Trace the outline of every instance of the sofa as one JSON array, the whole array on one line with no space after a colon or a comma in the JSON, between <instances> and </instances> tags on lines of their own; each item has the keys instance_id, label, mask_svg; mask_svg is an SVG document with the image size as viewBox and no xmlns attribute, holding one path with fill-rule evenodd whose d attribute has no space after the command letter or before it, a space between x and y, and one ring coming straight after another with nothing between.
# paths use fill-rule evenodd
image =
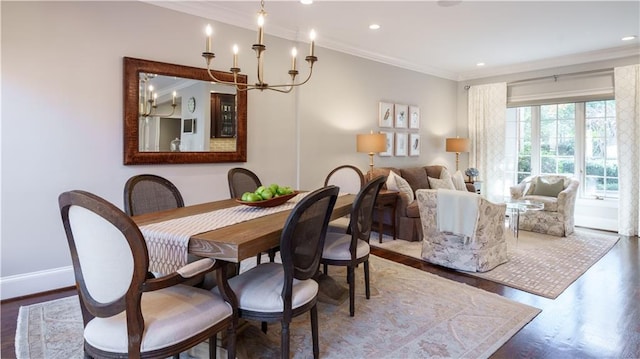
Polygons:
<instances>
[{"instance_id":1,"label":"sofa","mask_svg":"<svg viewBox=\"0 0 640 359\"><path fill-rule=\"evenodd\" d=\"M422 241L422 228L417 201L415 199L415 191L419 189L431 189L428 177L440 179L443 171L446 167L438 165L431 165L425 166L403 168L385 167L378 167L373 169L373 177L366 177L371 179L381 175L389 177L391 171L392 171L406 180L412 189L414 196L413 200L405 193L399 192L396 204L396 238L411 241ZM392 223L391 218L392 212L390 208L385 208L383 216L383 224L385 228L390 228ZM476 192L474 185L466 182L465 187L470 192ZM377 228L379 215L374 215L374 228ZM387 189L386 183L383 189ZM371 175L369 171L367 175Z\"/></svg>"},{"instance_id":2,"label":"sofa","mask_svg":"<svg viewBox=\"0 0 640 359\"><path fill-rule=\"evenodd\" d=\"M579 181L575 179L559 175L542 175L538 176L530 176L526 178L519 184L510 188L511 200L530 200L544 203L544 209L539 211L527 211L520 214L519 223L519 229L557 236L563 237L574 233L574 218L575 204L579 186ZM558 184L560 188L553 190L554 184Z\"/></svg>"},{"instance_id":3,"label":"sofa","mask_svg":"<svg viewBox=\"0 0 640 359\"><path fill-rule=\"evenodd\" d=\"M471 197L472 202L477 205L477 217L472 229L468 229L468 235L438 229L438 197L442 195L445 206L450 199L445 196L450 191L422 190L415 191L421 216L421 221L424 234L421 256L425 261L450 268L473 272L486 272L508 261L507 246L505 235L504 217L506 208L506 203L496 204L489 201L478 194L469 194L464 197ZM454 222L458 223L462 221L472 225L470 218L461 213L452 213L452 217L460 216Z\"/></svg>"}]
</instances>

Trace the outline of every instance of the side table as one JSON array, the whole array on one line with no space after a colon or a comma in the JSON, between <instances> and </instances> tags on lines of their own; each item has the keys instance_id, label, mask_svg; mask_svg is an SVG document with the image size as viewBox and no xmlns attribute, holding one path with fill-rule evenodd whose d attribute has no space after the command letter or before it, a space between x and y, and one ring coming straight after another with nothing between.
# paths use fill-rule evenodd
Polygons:
<instances>
[{"instance_id":1,"label":"side table","mask_svg":"<svg viewBox=\"0 0 640 359\"><path fill-rule=\"evenodd\" d=\"M398 191L380 190L376 202L374 206L374 210L378 212L378 224L379 242L382 243L382 239L384 226L384 213L386 208L391 209L391 222L393 237L394 241L396 238L396 206Z\"/></svg>"}]
</instances>

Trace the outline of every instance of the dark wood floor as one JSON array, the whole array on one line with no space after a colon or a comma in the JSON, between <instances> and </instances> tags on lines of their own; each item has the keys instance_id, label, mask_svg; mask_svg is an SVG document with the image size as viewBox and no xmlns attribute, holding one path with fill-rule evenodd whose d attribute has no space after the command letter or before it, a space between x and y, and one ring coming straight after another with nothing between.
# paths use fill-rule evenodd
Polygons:
<instances>
[{"instance_id":1,"label":"dark wood floor","mask_svg":"<svg viewBox=\"0 0 640 359\"><path fill-rule=\"evenodd\" d=\"M493 358L640 358L640 249L637 237L623 237L609 252L557 298L552 300L443 268L434 266L418 260L385 250L373 248L372 253L379 256L485 290L542 309L542 312L493 354ZM75 294L75 290L68 289L1 302L2 341L0 358L15 358L14 341L19 306L50 300Z\"/></svg>"}]
</instances>

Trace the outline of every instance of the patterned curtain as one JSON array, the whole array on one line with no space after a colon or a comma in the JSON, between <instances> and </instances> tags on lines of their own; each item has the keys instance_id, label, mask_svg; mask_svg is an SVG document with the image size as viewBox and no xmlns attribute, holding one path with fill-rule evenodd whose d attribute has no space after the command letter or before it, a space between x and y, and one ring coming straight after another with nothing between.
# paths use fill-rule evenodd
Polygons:
<instances>
[{"instance_id":1,"label":"patterned curtain","mask_svg":"<svg viewBox=\"0 0 640 359\"><path fill-rule=\"evenodd\" d=\"M618 159L618 165L619 188L618 233L630 236L639 235L640 219L640 140L640 93L640 64L614 68L615 93Z\"/></svg>"},{"instance_id":2,"label":"patterned curtain","mask_svg":"<svg viewBox=\"0 0 640 359\"><path fill-rule=\"evenodd\" d=\"M480 173L479 177L483 182L483 195L492 202L504 202L504 166L505 132L507 89L506 83L497 83L484 85L470 86L468 96L468 108L469 134L471 142L470 166L478 169Z\"/></svg>"}]
</instances>

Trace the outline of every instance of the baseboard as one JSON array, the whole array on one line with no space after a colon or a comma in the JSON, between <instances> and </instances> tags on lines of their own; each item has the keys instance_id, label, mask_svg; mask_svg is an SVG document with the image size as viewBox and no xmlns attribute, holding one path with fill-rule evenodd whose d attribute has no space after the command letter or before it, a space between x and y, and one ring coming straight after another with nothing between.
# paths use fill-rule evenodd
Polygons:
<instances>
[{"instance_id":1,"label":"baseboard","mask_svg":"<svg viewBox=\"0 0 640 359\"><path fill-rule=\"evenodd\" d=\"M68 266L54 269L0 278L0 299L2 300L29 295L76 285L72 266Z\"/></svg>"}]
</instances>

